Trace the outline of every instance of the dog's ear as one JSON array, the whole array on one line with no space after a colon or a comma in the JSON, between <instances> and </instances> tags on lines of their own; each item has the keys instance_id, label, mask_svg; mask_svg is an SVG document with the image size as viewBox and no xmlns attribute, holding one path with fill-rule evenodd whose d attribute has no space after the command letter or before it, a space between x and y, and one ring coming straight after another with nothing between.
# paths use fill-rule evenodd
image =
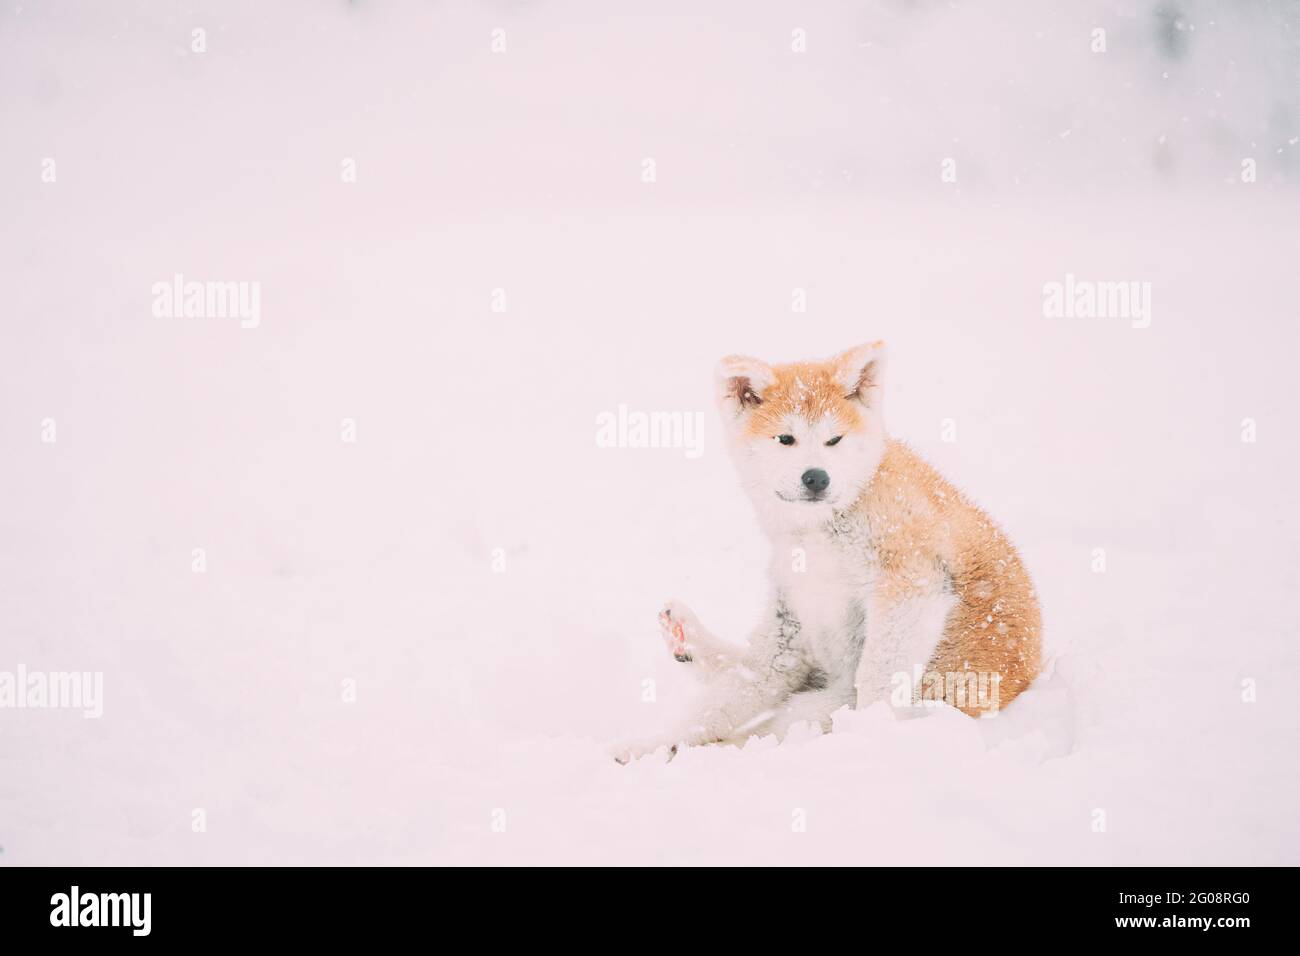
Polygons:
<instances>
[{"instance_id":1,"label":"dog's ear","mask_svg":"<svg viewBox=\"0 0 1300 956\"><path fill-rule=\"evenodd\" d=\"M833 373L846 398L859 401L869 407L875 404L882 379L885 363L885 346L882 340L848 349L831 360Z\"/></svg>"},{"instance_id":2,"label":"dog's ear","mask_svg":"<svg viewBox=\"0 0 1300 956\"><path fill-rule=\"evenodd\" d=\"M735 414L745 413L762 404L764 391L771 386L775 378L772 368L761 360L744 356L731 355L721 360L715 370L716 393L720 405Z\"/></svg>"}]
</instances>

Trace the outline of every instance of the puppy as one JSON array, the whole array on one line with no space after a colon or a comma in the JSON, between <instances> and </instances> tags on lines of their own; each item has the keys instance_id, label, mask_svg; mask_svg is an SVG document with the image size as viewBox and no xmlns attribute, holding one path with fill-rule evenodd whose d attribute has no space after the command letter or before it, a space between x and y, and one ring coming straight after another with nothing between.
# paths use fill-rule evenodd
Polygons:
<instances>
[{"instance_id":1,"label":"puppy","mask_svg":"<svg viewBox=\"0 0 1300 956\"><path fill-rule=\"evenodd\" d=\"M703 701L689 721L660 737L617 750L621 762L663 746L740 743L752 735L783 732L795 722L812 721L828 731L834 710L886 700L900 712L944 702L973 716L994 714L1029 686L1040 666L1040 613L1032 582L1014 546L994 522L907 446L888 436L882 416L885 346L877 342L852 348L826 361L775 365L739 355L722 359L716 374L716 391L730 453L772 545L770 601L747 646L736 646L712 634L683 603L671 600L659 614L663 635L674 658L693 668L708 686Z\"/></svg>"}]
</instances>

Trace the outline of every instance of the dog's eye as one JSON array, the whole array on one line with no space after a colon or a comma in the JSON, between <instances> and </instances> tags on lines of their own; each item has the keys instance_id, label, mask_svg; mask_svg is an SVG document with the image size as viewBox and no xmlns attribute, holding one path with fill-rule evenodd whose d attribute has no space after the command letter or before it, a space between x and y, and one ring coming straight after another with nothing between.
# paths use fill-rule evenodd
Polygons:
<instances>
[{"instance_id":1,"label":"dog's eye","mask_svg":"<svg viewBox=\"0 0 1300 956\"><path fill-rule=\"evenodd\" d=\"M788 446L792 445L796 442L792 435L784 434L782 435L776 436L778 441L783 445Z\"/></svg>"},{"instance_id":2,"label":"dog's eye","mask_svg":"<svg viewBox=\"0 0 1300 956\"><path fill-rule=\"evenodd\" d=\"M826 442L825 441L826 446L834 446L841 441L842 436L836 436Z\"/></svg>"}]
</instances>

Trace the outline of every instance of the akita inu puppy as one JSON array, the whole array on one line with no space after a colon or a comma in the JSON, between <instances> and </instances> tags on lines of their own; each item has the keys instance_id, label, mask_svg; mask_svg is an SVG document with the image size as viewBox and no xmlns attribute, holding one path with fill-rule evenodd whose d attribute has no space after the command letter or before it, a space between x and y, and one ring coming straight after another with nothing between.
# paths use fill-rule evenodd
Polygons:
<instances>
[{"instance_id":1,"label":"akita inu puppy","mask_svg":"<svg viewBox=\"0 0 1300 956\"><path fill-rule=\"evenodd\" d=\"M724 358L716 372L717 395L732 456L772 546L770 603L746 647L733 646L710 633L684 604L671 600L659 614L663 635L674 658L693 667L709 686L701 708L685 725L659 739L616 750L621 761L666 745L741 742L752 734L783 733L793 722L811 720L829 730L830 714L844 705L862 707L882 699L903 710L943 700L971 715L992 713L1022 692L1036 676L1040 661L1040 612L1031 580L1010 540L985 514L904 444L887 436L882 416L883 342L855 347L827 361L772 366L751 357Z\"/></svg>"}]
</instances>

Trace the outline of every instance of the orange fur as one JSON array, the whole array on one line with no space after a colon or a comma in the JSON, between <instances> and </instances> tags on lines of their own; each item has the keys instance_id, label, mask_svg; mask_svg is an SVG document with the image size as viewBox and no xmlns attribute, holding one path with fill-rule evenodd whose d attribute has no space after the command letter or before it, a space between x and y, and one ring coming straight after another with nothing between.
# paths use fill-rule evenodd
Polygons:
<instances>
[{"instance_id":1,"label":"orange fur","mask_svg":"<svg viewBox=\"0 0 1300 956\"><path fill-rule=\"evenodd\" d=\"M900 601L938 570L949 573L958 602L948 616L942 638L926 670L940 674L969 671L1000 674L999 701L1003 707L1033 682L1041 662L1041 616L1032 582L1014 546L994 522L902 442L890 440L878 471L855 505L867 520L877 544L881 572L876 586L878 599L885 605ZM973 704L961 708L970 715L979 713Z\"/></svg>"},{"instance_id":2,"label":"orange fur","mask_svg":"<svg viewBox=\"0 0 1300 956\"><path fill-rule=\"evenodd\" d=\"M845 400L844 391L835 379L835 367L829 363L803 362L772 367L774 382L764 393L763 401L749 416L746 422L746 433L751 438L768 437L780 432L780 422L789 414L797 414L811 422L830 415L839 425L839 431L848 432L862 426L862 416L855 404Z\"/></svg>"}]
</instances>

